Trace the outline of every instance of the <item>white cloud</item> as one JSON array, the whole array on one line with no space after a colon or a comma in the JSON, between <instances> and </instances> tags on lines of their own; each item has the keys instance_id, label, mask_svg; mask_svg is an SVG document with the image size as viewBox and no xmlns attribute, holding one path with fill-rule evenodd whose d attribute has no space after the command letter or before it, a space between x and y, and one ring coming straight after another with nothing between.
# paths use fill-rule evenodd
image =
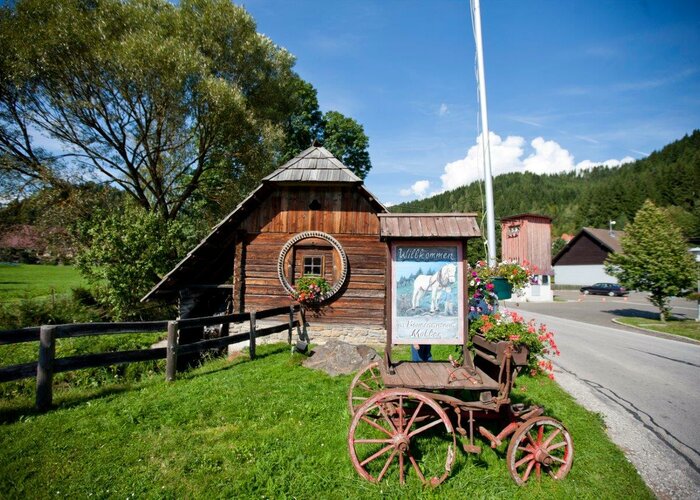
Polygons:
<instances>
[{"instance_id":1,"label":"white cloud","mask_svg":"<svg viewBox=\"0 0 700 500\"><path fill-rule=\"evenodd\" d=\"M439 116L445 116L449 111L448 107L445 103L441 103L440 107L438 112Z\"/></svg>"},{"instance_id":2,"label":"white cloud","mask_svg":"<svg viewBox=\"0 0 700 500\"><path fill-rule=\"evenodd\" d=\"M444 168L444 173L441 177L443 190L449 190L470 183L483 177L482 167L483 161L481 134L477 139L477 143L470 148L465 158L447 164ZM525 140L518 136L508 136L505 141L499 136L492 132L489 135L491 155L491 168L494 176L505 173L523 170L523 165L520 158L524 153Z\"/></svg>"},{"instance_id":3,"label":"white cloud","mask_svg":"<svg viewBox=\"0 0 700 500\"><path fill-rule=\"evenodd\" d=\"M589 170L595 167L600 166L604 166L610 168L615 168L627 163L631 163L637 160L633 157L627 156L621 160L611 159L601 162L596 162L589 160L584 160L576 164L576 171L580 171Z\"/></svg>"},{"instance_id":4,"label":"white cloud","mask_svg":"<svg viewBox=\"0 0 700 500\"><path fill-rule=\"evenodd\" d=\"M598 165L603 165L613 168L636 160L631 157L626 157L621 160L612 159L602 162L587 160L576 163L572 154L556 142L539 137L532 140L529 145L533 151L525 157L527 144L525 138L518 136L508 136L504 139L490 131L489 138L491 155L491 168L493 176L514 172L531 172L537 174L551 174L589 169ZM457 188L483 178L483 161L482 140L480 135L477 139L476 144L470 147L465 158L446 164L441 178L443 191Z\"/></svg>"},{"instance_id":5,"label":"white cloud","mask_svg":"<svg viewBox=\"0 0 700 500\"><path fill-rule=\"evenodd\" d=\"M430 187L430 182L427 180L419 180L413 184L410 188L406 189L401 189L400 192L401 196L409 196L413 195L419 198L424 198L427 194Z\"/></svg>"},{"instance_id":6,"label":"white cloud","mask_svg":"<svg viewBox=\"0 0 700 500\"><path fill-rule=\"evenodd\" d=\"M548 174L552 173L572 170L574 167L574 157L567 150L562 148L559 144L553 141L546 141L541 137L537 137L531 142L534 152L527 157L523 162L524 170L537 174Z\"/></svg>"}]
</instances>

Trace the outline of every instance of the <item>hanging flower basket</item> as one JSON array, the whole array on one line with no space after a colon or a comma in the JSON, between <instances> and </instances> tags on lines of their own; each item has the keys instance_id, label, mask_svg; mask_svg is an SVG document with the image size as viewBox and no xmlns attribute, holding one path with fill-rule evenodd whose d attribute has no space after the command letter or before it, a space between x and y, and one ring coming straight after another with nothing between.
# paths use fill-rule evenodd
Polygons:
<instances>
[{"instance_id":1,"label":"hanging flower basket","mask_svg":"<svg viewBox=\"0 0 700 500\"><path fill-rule=\"evenodd\" d=\"M491 279L491 283L494 285L493 290L499 300L502 300L511 298L513 290L513 286L506 278L500 277L496 277Z\"/></svg>"},{"instance_id":2,"label":"hanging flower basket","mask_svg":"<svg viewBox=\"0 0 700 500\"><path fill-rule=\"evenodd\" d=\"M293 292L290 297L303 306L312 309L316 309L320 307L323 302L327 299L330 291L330 286L326 280L319 276L302 276L293 288Z\"/></svg>"}]
</instances>

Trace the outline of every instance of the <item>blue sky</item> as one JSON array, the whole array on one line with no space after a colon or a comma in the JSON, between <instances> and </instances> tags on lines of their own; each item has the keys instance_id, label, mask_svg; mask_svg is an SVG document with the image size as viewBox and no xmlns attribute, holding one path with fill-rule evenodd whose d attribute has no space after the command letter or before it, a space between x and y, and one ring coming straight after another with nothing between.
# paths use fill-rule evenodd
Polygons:
<instances>
[{"instance_id":1,"label":"blue sky","mask_svg":"<svg viewBox=\"0 0 700 500\"><path fill-rule=\"evenodd\" d=\"M642 157L700 126L700 1L582 0L555 1L483 0L481 5L492 160L494 173L529 170L540 173L582 169L605 162L611 166ZM297 56L296 71L316 87L322 110L337 110L360 121L369 137L373 168L365 184L383 203L393 204L442 191L479 178L477 138L480 132L475 71L475 49L468 1L435 0L431 1L391 0L318 1L250 0L243 4L258 22L258 30Z\"/></svg>"}]
</instances>

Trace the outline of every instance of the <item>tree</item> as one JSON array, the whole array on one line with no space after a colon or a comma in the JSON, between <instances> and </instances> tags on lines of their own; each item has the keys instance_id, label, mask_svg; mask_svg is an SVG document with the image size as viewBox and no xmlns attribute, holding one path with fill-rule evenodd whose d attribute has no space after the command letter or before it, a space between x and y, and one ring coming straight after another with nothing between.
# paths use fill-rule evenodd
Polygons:
<instances>
[{"instance_id":1,"label":"tree","mask_svg":"<svg viewBox=\"0 0 700 500\"><path fill-rule=\"evenodd\" d=\"M687 244L681 232L665 211L655 206L651 201L647 200L636 214L633 223L627 226L625 236L620 240L623 252L609 256L605 265L606 272L614 276L626 287L650 293L649 301L659 309L661 321L666 321L670 316L669 298L680 294L693 285L695 277L695 264L693 256L688 252Z\"/></svg>"},{"instance_id":2,"label":"tree","mask_svg":"<svg viewBox=\"0 0 700 500\"><path fill-rule=\"evenodd\" d=\"M324 146L345 165L351 169L359 178L364 179L371 169L371 163L368 151L369 141L361 125L351 118L346 117L337 111L329 111L324 116L325 123L323 136Z\"/></svg>"},{"instance_id":3,"label":"tree","mask_svg":"<svg viewBox=\"0 0 700 500\"><path fill-rule=\"evenodd\" d=\"M324 114L319 109L316 90L307 82L299 81L296 87L294 97L296 111L288 119L285 125L285 141L283 161L287 161L311 145L314 140L320 141L327 149L360 178L364 179L371 169L371 163L368 150L369 140L360 124L353 119L345 116L341 113L336 111L330 111Z\"/></svg>"},{"instance_id":4,"label":"tree","mask_svg":"<svg viewBox=\"0 0 700 500\"><path fill-rule=\"evenodd\" d=\"M294 57L257 32L254 21L246 11L226 0L182 0L177 7L164 0L101 1L65 0L56 1L24 0L0 9L0 37L3 48L0 60L0 163L7 179L14 175L15 183L36 181L51 183L69 178L70 174L91 174L116 184L146 209L157 211L164 220L174 219L211 170L225 170L231 179L266 168L279 148L284 118L294 111L290 92L299 79L293 71ZM54 153L35 147L38 134L52 138L55 143Z\"/></svg>"},{"instance_id":5,"label":"tree","mask_svg":"<svg viewBox=\"0 0 700 500\"><path fill-rule=\"evenodd\" d=\"M202 235L192 225L179 221L164 221L160 214L147 211L130 200L109 209L97 209L90 220L84 220L78 229L81 245L76 260L76 264L91 286L98 301L109 308L116 320L142 317L144 307L139 301L165 273L170 270L174 262L197 242Z\"/></svg>"}]
</instances>

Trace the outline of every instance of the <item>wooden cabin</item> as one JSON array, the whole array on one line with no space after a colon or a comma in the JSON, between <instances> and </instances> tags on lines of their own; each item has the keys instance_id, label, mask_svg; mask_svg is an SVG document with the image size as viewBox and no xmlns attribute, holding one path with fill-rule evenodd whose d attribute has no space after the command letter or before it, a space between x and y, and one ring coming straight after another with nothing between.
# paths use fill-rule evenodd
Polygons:
<instances>
[{"instance_id":1,"label":"wooden cabin","mask_svg":"<svg viewBox=\"0 0 700 500\"><path fill-rule=\"evenodd\" d=\"M383 341L386 329L388 245L381 231L405 231L424 238L461 235L465 238L479 235L475 217L470 214L448 214L444 216L424 216L422 223L418 216L389 216L386 207L364 188L363 181L322 146L312 146L264 178L259 186L225 218L172 270L141 300L159 299L178 302L181 318L203 316L227 309L236 312L259 310L292 303L290 294L296 280L304 274L322 275L332 287L331 296L320 310L308 316L312 337L336 338L357 343ZM380 220L383 216L388 217L383 225Z\"/></svg>"}]
</instances>

